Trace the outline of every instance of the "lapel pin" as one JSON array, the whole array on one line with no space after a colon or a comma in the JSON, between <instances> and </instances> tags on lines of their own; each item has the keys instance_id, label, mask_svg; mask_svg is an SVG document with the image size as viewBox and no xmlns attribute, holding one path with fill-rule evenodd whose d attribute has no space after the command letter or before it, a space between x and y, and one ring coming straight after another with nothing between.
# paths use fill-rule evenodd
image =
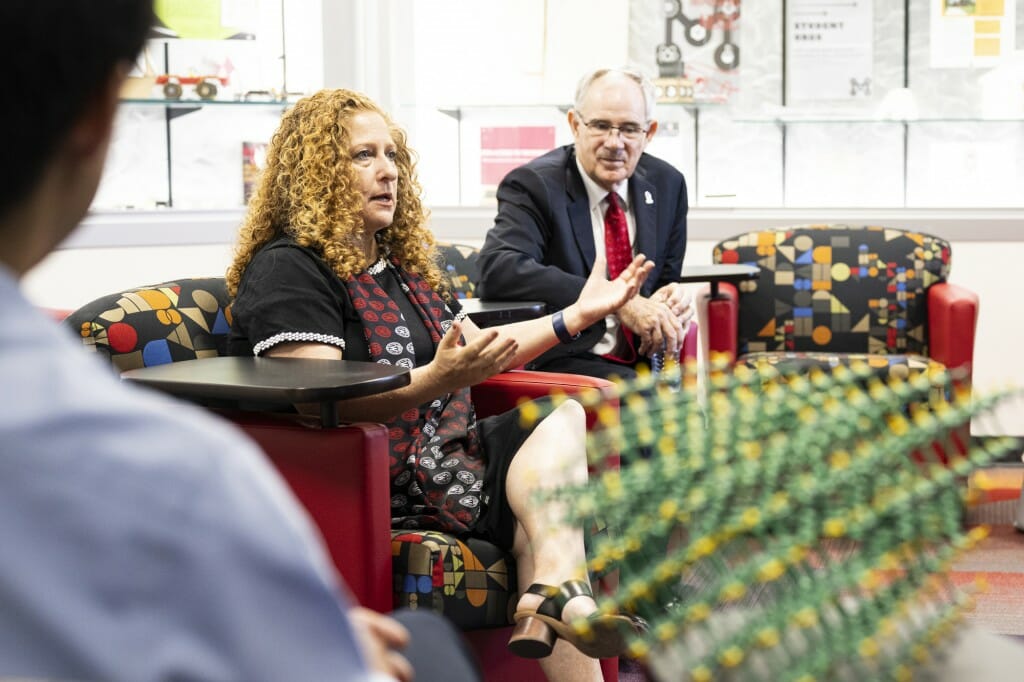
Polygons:
<instances>
[{"instance_id":1,"label":"lapel pin","mask_svg":"<svg viewBox=\"0 0 1024 682\"><path fill-rule=\"evenodd\" d=\"M654 200L649 190L644 192L645 202L646 204L650 205L654 204Z\"/></svg>"}]
</instances>

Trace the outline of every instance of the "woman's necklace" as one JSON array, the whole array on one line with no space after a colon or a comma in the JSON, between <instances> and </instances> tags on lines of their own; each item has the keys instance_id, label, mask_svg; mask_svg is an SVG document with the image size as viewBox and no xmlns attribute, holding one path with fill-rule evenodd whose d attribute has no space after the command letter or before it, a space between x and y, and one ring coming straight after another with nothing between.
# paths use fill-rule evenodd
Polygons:
<instances>
[{"instance_id":1,"label":"woman's necklace","mask_svg":"<svg viewBox=\"0 0 1024 682\"><path fill-rule=\"evenodd\" d=\"M368 273L375 277L379 275L386 269L391 269L395 278L400 285L403 292L410 293L410 288L402 278L398 274L397 270L387 257L381 255L378 260L367 268Z\"/></svg>"}]
</instances>

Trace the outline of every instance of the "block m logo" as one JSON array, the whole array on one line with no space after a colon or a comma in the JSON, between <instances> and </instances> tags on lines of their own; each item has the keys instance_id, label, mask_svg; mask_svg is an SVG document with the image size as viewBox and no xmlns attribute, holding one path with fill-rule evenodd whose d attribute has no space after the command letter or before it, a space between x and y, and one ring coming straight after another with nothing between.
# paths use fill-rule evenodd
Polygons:
<instances>
[{"instance_id":1,"label":"block m logo","mask_svg":"<svg viewBox=\"0 0 1024 682\"><path fill-rule=\"evenodd\" d=\"M867 77L859 81L855 78L850 77L850 96L853 97L860 93L866 96L871 96L871 78Z\"/></svg>"}]
</instances>

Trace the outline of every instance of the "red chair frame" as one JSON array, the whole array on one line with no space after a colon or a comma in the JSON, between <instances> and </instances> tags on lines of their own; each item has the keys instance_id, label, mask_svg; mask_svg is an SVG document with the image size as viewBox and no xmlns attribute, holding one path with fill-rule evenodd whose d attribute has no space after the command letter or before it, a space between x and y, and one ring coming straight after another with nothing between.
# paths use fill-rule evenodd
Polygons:
<instances>
[{"instance_id":1,"label":"red chair frame","mask_svg":"<svg viewBox=\"0 0 1024 682\"><path fill-rule=\"evenodd\" d=\"M390 513L387 432L383 426L375 424L352 424L333 429L322 429L318 420L289 415L218 410L220 414L238 425L261 446L311 516L322 535L335 566L356 599L363 605L383 612L392 610L392 576L390 536ZM556 391L569 395L589 390L602 391L612 409L618 409L618 400L609 394L610 382L586 376L515 370L491 378L472 388L474 403L481 417L511 409L521 401L546 396ZM538 662L513 656L505 648L512 629L508 626L463 633L482 666L487 682L517 682L544 678ZM618 659L604 659L601 664L605 682L618 680ZM597 412L588 409L588 427L594 424Z\"/></svg>"}]
</instances>

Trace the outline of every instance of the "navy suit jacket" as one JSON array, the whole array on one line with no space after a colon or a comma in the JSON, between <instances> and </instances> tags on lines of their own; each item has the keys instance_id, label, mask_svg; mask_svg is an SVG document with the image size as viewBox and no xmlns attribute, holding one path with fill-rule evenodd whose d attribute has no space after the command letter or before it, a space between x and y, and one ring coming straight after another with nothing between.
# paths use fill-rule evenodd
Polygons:
<instances>
[{"instance_id":1,"label":"navy suit jacket","mask_svg":"<svg viewBox=\"0 0 1024 682\"><path fill-rule=\"evenodd\" d=\"M578 299L596 254L588 195L576 162L573 144L556 149L508 173L497 189L498 213L479 255L478 295L485 300L539 300L547 303L550 311L560 310ZM635 251L654 261L655 267L641 289L641 295L648 296L665 284L679 281L686 245L687 188L682 174L670 164L644 153L627 185L636 225ZM603 321L585 330L576 342L557 346L540 357L544 359L588 350L604 335L605 325Z\"/></svg>"}]
</instances>

